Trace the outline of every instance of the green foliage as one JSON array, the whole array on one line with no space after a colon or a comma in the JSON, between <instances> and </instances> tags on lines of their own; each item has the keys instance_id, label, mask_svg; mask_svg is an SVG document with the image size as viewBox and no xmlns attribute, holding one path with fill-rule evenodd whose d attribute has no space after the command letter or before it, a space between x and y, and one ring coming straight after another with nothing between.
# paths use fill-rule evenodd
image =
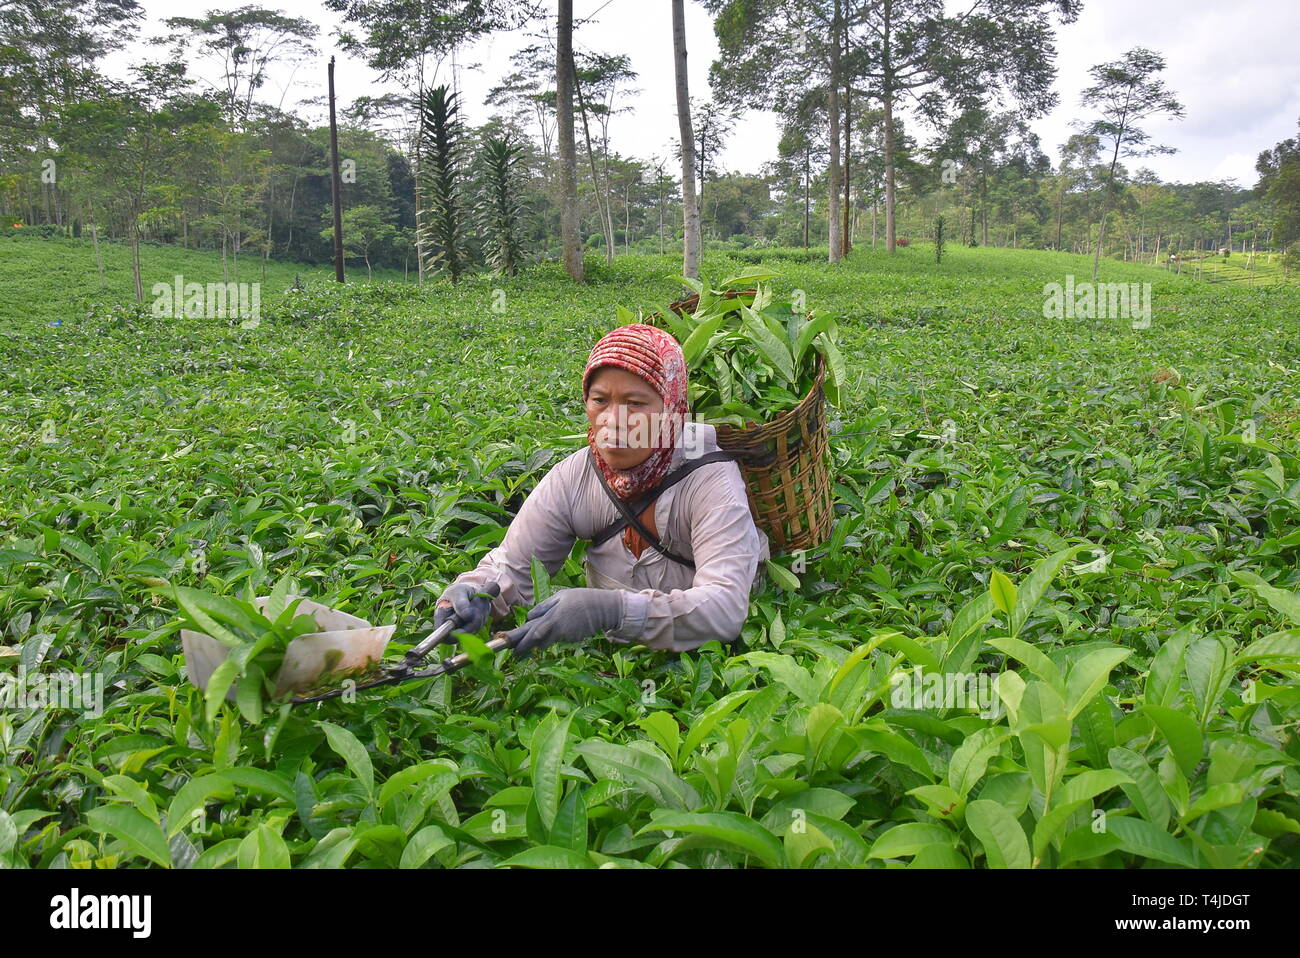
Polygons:
<instances>
[{"instance_id":1,"label":"green foliage","mask_svg":"<svg viewBox=\"0 0 1300 958\"><path fill-rule=\"evenodd\" d=\"M522 241L522 221L524 210L519 195L518 182L522 151L508 136L487 138L483 144L480 159L481 167L478 202L476 210L482 230L488 241L488 260L501 275L514 275L523 258Z\"/></svg>"},{"instance_id":2,"label":"green foliage","mask_svg":"<svg viewBox=\"0 0 1300 958\"><path fill-rule=\"evenodd\" d=\"M418 172L417 191L422 203L423 222L418 226L428 271L444 271L454 284L458 282L468 266L469 257L465 202L461 183L463 140L457 94L444 85L425 90L419 104Z\"/></svg>"},{"instance_id":3,"label":"green foliage","mask_svg":"<svg viewBox=\"0 0 1300 958\"><path fill-rule=\"evenodd\" d=\"M708 421L737 425L766 421L801 402L815 384L819 362L824 362L826 371L824 387L829 402L838 404L846 369L837 345L838 328L833 314L825 310L802 311L790 301L774 302L771 288L763 284L779 275L763 267L755 267L720 282L716 290L694 280L685 280L700 296L694 312L679 316L666 309L657 316L679 341L691 376L688 397L693 412ZM631 314L624 309L619 316L631 320Z\"/></svg>"},{"instance_id":4,"label":"green foliage","mask_svg":"<svg viewBox=\"0 0 1300 958\"><path fill-rule=\"evenodd\" d=\"M1300 860L1300 693L1298 413L1285 355L1300 291L1212 287L1116 262L1116 278L1154 282L1153 325L1043 319L1042 284L1087 262L1082 256L952 247L943 264L857 249L842 268L785 261L770 297L785 303L796 288L834 314L847 374L831 448L840 505L834 538L790 575L755 592L740 639L676 657L601 640L516 663L502 653L458 674L289 710L263 702L259 725L185 680L178 630L206 615L256 664L289 638L255 618L246 603L292 575L304 595L409 635L428 634L440 590L499 543L522 499L560 455L582 447L581 365L619 303L667 303L678 287L672 256L618 259L576 297L561 268L543 265L508 281L509 312L492 312L494 276L429 287L319 283L267 293L259 329L181 318L163 322L119 302L85 303L52 329L45 309L12 312L0 337L0 425L8 455L0 480L0 670L103 676L104 714L23 706L0 709L0 867L775 867L1293 868ZM902 681L964 674L992 678L990 705L895 698ZM21 262L0 269L57 306L42 271L71 241L0 240ZM555 571L535 570L537 592L585 584L581 542ZM706 252L705 275L739 274L735 259Z\"/></svg>"}]
</instances>

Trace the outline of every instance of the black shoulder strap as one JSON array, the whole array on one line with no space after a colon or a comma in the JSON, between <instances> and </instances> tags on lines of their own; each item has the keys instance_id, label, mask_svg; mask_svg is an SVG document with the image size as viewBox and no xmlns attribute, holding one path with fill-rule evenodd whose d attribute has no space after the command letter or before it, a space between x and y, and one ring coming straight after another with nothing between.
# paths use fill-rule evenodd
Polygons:
<instances>
[{"instance_id":1,"label":"black shoulder strap","mask_svg":"<svg viewBox=\"0 0 1300 958\"><path fill-rule=\"evenodd\" d=\"M630 511L638 516L665 491L685 478L695 470L705 465L722 461L733 461L740 457L736 454L724 451L715 451L698 458L686 461L678 469L664 477L658 485L644 492L627 503ZM599 545L625 528L629 524L626 518L619 518L590 539L593 545ZM595 471L599 473L598 467Z\"/></svg>"},{"instance_id":2,"label":"black shoulder strap","mask_svg":"<svg viewBox=\"0 0 1300 958\"><path fill-rule=\"evenodd\" d=\"M684 463L652 489L644 492L630 503L618 497L608 485L595 460L595 453L589 449L589 462L603 489L619 511L622 517L594 536L591 541L593 545L599 545L630 524L665 557L693 569L694 563L666 549L658 537L652 534L639 519L639 515L667 489L683 479L697 468L714 462L734 460L740 458L739 454L723 451L712 452Z\"/></svg>"}]
</instances>

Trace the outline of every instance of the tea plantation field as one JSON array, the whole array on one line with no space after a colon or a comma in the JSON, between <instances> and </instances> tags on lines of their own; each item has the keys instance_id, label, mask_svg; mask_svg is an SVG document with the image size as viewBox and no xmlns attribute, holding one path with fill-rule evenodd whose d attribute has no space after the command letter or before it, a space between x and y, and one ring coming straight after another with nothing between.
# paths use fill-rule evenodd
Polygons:
<instances>
[{"instance_id":1,"label":"tea plantation field","mask_svg":"<svg viewBox=\"0 0 1300 958\"><path fill-rule=\"evenodd\" d=\"M410 635L428 631L441 589L498 543L523 497L553 463L585 441L579 377L591 344L616 322L616 308L661 309L679 292L675 257L589 261L591 283L576 290L553 264L509 280L333 286L319 271L298 291L286 266L263 291L261 322L157 318L126 303L129 284L100 294L88 245L0 237L0 670L7 682L70 671L102 680L103 714L32 704L0 708L0 863L15 867L919 867L974 868L1294 867L1300 863L1300 455L1300 289L1214 286L1142 267L1107 262L1103 280L1153 283L1152 320L1043 318L1043 284L1090 276L1087 256L955 247L939 266L928 247L856 252L840 267L769 254L779 291L805 290L809 306L836 310L850 378L832 442L839 516L833 541L805 556L778 558L800 585L768 578L739 641L677 656L596 641L515 661L506 653L456 675L253 716L226 704L209 721L203 695L184 680L179 611L167 583L221 595L263 594L289 573L310 597ZM944 674L998 677L993 699L950 708L925 697ZM186 279L219 280L220 258L184 252ZM741 272L749 263L712 252L701 267L706 281ZM582 586L581 542L548 587ZM75 254L82 265L53 280L51 265Z\"/></svg>"}]
</instances>

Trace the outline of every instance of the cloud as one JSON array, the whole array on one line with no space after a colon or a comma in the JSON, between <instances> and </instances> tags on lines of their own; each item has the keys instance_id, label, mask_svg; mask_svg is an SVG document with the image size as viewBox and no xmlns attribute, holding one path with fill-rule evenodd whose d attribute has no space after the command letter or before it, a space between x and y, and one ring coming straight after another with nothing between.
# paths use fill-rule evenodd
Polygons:
<instances>
[{"instance_id":1,"label":"cloud","mask_svg":"<svg viewBox=\"0 0 1300 958\"><path fill-rule=\"evenodd\" d=\"M1213 181L1234 178L1243 186L1249 187L1253 185L1258 178L1254 165L1257 154L1253 155L1248 155L1244 153L1232 153L1222 159L1215 167L1210 177Z\"/></svg>"},{"instance_id":2,"label":"cloud","mask_svg":"<svg viewBox=\"0 0 1300 958\"><path fill-rule=\"evenodd\" d=\"M1129 161L1132 170L1145 164L1166 180L1193 181L1235 176L1245 185L1254 185L1253 157L1296 132L1300 109L1300 3L1290 0L1087 0L1078 22L1057 28L1059 107L1033 125L1050 157L1075 130L1072 122L1085 117L1078 95L1090 82L1089 67L1118 58L1131 47L1143 46L1159 51L1169 63L1163 77L1187 109L1184 121L1149 120L1144 126L1154 142L1176 147L1179 153ZM625 156L670 158L677 131L670 16L667 5L636 0L575 0L575 17L580 21L598 12L597 19L580 27L575 38L580 48L629 54L641 94L624 101L633 111L616 116L610 126L611 146ZM509 55L532 40L522 31L487 37L457 58L462 65L482 63L482 71L462 70L463 105L468 121L481 124L493 111L482 104L485 93L510 69ZM324 93L325 67L341 17L308 0L282 0L274 5L295 16L306 16L322 26L318 58L295 73L273 67L266 95L287 90L286 104ZM753 174L776 155L780 131L772 114L749 111L718 158L723 168ZM717 51L710 16L695 2L685 5L691 93L700 99L709 97L708 68ZM341 102L394 90L356 59L338 53L338 84ZM146 34L162 33L161 20L174 13L172 0L141 0L147 14ZM130 63L159 54L137 46L109 59L109 72L124 77ZM218 81L211 63L201 64L197 55L189 57L191 70ZM947 0L950 10L966 9L973 0ZM325 113L318 107L302 112L319 122ZM543 12L554 16L554 2L543 5ZM448 78L450 64L444 64L439 81Z\"/></svg>"},{"instance_id":3,"label":"cloud","mask_svg":"<svg viewBox=\"0 0 1300 958\"><path fill-rule=\"evenodd\" d=\"M1153 142L1177 148L1178 153L1129 162L1133 168L1145 164L1167 180L1194 181L1234 176L1246 187L1255 183L1254 156L1292 133L1300 110L1300 58L1296 54L1296 38L1300 33L1300 5L1272 0L1235 0L1231 3L1179 0L1150 0L1138 6L1129 0L1089 0L1077 22L1058 31L1060 106L1036 126L1051 154L1074 130L1070 121L1086 116L1079 102L1079 92L1092 81L1087 71L1092 65L1117 59L1133 46L1143 46L1163 54L1168 66L1161 76L1185 109L1184 120L1154 117L1141 125Z\"/></svg>"}]
</instances>

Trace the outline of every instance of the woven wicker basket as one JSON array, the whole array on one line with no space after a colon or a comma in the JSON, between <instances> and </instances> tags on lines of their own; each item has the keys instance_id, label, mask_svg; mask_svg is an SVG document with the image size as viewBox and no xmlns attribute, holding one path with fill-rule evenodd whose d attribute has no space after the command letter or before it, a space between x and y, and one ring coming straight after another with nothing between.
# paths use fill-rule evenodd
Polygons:
<instances>
[{"instance_id":1,"label":"woven wicker basket","mask_svg":"<svg viewBox=\"0 0 1300 958\"><path fill-rule=\"evenodd\" d=\"M823 388L825 361L818 353L818 367L814 385L799 404L770 421L743 429L717 423L716 429L719 448L745 454L738 464L745 481L750 505L757 526L767 534L772 554L808 549L825 542L831 535L834 519L829 460L829 437ZM677 314L692 313L699 302L697 294L669 305ZM727 299L755 291L727 291ZM654 324L662 317L653 315L643 321Z\"/></svg>"}]
</instances>

